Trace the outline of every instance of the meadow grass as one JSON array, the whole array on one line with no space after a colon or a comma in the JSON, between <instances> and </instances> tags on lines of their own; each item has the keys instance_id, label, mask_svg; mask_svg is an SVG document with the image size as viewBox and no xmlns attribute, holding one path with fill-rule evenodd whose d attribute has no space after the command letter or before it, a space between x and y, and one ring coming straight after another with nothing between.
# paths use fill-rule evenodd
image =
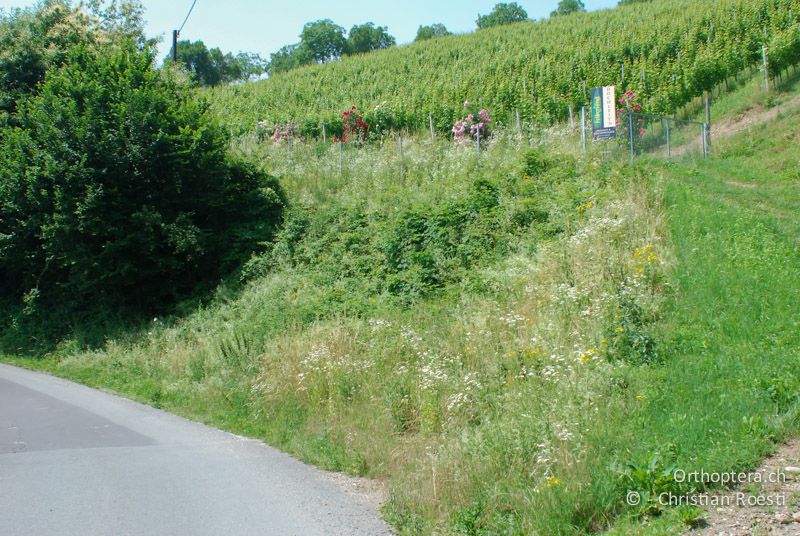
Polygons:
<instances>
[{"instance_id":1,"label":"meadow grass","mask_svg":"<svg viewBox=\"0 0 800 536\"><path fill-rule=\"evenodd\" d=\"M5 359L106 388L198 420L257 437L321 467L382 479L390 490L384 513L401 534L577 534L607 530L617 534L676 534L697 512L661 508L655 498L661 491L690 492L672 478L672 469L719 471L750 468L781 439L797 431L800 264L798 255L800 160L794 114L714 147L718 156L706 162L643 160L631 167L596 154L576 160L574 138L554 133L547 147L534 138L501 132L479 161L473 148L422 138L405 139L402 161L395 140L351 152L340 178L336 147L296 145L289 163L287 146L242 144L238 149L280 176L293 204L284 231L267 254L253 259L241 273L242 285L220 285L214 302L180 318L155 319L147 329L90 349L68 339L42 360ZM644 500L636 509L624 504L627 491L636 491Z\"/></svg>"}]
</instances>

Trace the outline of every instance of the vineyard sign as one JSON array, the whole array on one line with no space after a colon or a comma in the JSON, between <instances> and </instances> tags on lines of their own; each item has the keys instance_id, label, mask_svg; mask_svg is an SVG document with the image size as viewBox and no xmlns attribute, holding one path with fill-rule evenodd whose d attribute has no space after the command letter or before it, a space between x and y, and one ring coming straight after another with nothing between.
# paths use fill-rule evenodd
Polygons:
<instances>
[{"instance_id":1,"label":"vineyard sign","mask_svg":"<svg viewBox=\"0 0 800 536\"><path fill-rule=\"evenodd\" d=\"M591 92L591 117L593 129L593 139L598 140L616 138L616 126L617 122L615 90L614 86L607 86L600 88L593 88Z\"/></svg>"}]
</instances>

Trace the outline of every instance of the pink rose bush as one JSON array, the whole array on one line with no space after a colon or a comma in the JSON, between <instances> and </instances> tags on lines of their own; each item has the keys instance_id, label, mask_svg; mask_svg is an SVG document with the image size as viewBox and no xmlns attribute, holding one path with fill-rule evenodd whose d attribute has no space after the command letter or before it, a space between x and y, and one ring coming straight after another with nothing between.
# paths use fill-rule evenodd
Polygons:
<instances>
[{"instance_id":1,"label":"pink rose bush","mask_svg":"<svg viewBox=\"0 0 800 536\"><path fill-rule=\"evenodd\" d=\"M455 123L451 131L453 135L456 145L460 145L474 141L479 139L484 140L488 139L491 135L490 125L493 123L489 112L485 109L481 109L476 112L469 113L466 118L460 120ZM467 99L463 105L468 111L471 107L471 103Z\"/></svg>"}]
</instances>

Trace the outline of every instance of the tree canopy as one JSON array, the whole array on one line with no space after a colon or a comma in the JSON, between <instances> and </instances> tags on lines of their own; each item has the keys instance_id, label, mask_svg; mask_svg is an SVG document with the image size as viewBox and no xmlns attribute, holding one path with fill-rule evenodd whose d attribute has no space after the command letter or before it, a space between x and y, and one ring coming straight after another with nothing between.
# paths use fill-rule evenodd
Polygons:
<instances>
[{"instance_id":1,"label":"tree canopy","mask_svg":"<svg viewBox=\"0 0 800 536\"><path fill-rule=\"evenodd\" d=\"M0 10L0 125L7 123L16 110L18 101L30 94L37 85L43 81L46 71L63 63L70 49L81 44L108 42L121 39L132 39L140 48L148 45L143 33L142 6L138 1L108 1L92 0L76 8L67 0L42 0L33 7L12 9L6 12Z\"/></svg>"},{"instance_id":2,"label":"tree canopy","mask_svg":"<svg viewBox=\"0 0 800 536\"><path fill-rule=\"evenodd\" d=\"M363 53L381 49L387 48L396 44L396 39L388 33L388 28L384 26L376 26L373 22L369 22L359 25L354 25L348 33L346 54L353 54Z\"/></svg>"},{"instance_id":3,"label":"tree canopy","mask_svg":"<svg viewBox=\"0 0 800 536\"><path fill-rule=\"evenodd\" d=\"M194 81L203 86L213 86L239 80L246 80L266 72L266 63L258 54L250 53L244 53L234 56L230 53L224 53L218 48L208 49L202 41L179 41L177 55L179 64L191 74ZM171 57L165 60L165 64L171 63Z\"/></svg>"},{"instance_id":4,"label":"tree canopy","mask_svg":"<svg viewBox=\"0 0 800 536\"><path fill-rule=\"evenodd\" d=\"M436 23L436 24L420 26L414 41L422 41L433 38L446 36L452 34L447 29L444 24Z\"/></svg>"},{"instance_id":5,"label":"tree canopy","mask_svg":"<svg viewBox=\"0 0 800 536\"><path fill-rule=\"evenodd\" d=\"M551 16L569 15L570 14L580 12L585 12L586 10L584 3L580 0L560 0L556 10L551 13Z\"/></svg>"},{"instance_id":6,"label":"tree canopy","mask_svg":"<svg viewBox=\"0 0 800 536\"><path fill-rule=\"evenodd\" d=\"M347 51L347 40L345 36L345 29L337 25L329 19L325 19L307 23L304 27L300 35L301 41L301 45L306 48L310 57L314 62L323 63L340 58Z\"/></svg>"},{"instance_id":7,"label":"tree canopy","mask_svg":"<svg viewBox=\"0 0 800 536\"><path fill-rule=\"evenodd\" d=\"M316 63L324 63L339 59L343 56L368 52L388 48L396 44L396 39L389 34L387 26L378 26L371 22L352 26L349 33L329 19L324 19L305 24L301 34L299 43L287 45L272 54L269 62L266 67L269 74L284 72L305 65Z\"/></svg>"},{"instance_id":8,"label":"tree canopy","mask_svg":"<svg viewBox=\"0 0 800 536\"><path fill-rule=\"evenodd\" d=\"M490 14L484 15L479 15L476 23L478 29L485 29L491 27L524 21L528 19L528 14L520 5L515 2L509 3L497 3Z\"/></svg>"}]
</instances>

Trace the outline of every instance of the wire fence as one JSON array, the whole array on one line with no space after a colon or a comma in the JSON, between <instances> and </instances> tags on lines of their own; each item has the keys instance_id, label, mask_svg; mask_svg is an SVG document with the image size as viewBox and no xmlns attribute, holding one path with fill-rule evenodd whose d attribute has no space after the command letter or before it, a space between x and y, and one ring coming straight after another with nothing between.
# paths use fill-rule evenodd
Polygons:
<instances>
[{"instance_id":1,"label":"wire fence","mask_svg":"<svg viewBox=\"0 0 800 536\"><path fill-rule=\"evenodd\" d=\"M645 154L650 154L668 158L687 155L706 158L708 156L709 142L708 129L705 123L661 116L657 115L631 112L624 114L621 122L624 126L624 133L627 134L629 150L631 158Z\"/></svg>"},{"instance_id":2,"label":"wire fence","mask_svg":"<svg viewBox=\"0 0 800 536\"><path fill-rule=\"evenodd\" d=\"M587 111L584 107L581 111L581 144L584 155L590 145L602 146L602 153L610 156L612 153L627 155L632 162L637 157L647 154L667 158L687 156L701 158L708 158L710 143L710 129L706 123L652 114L624 111L619 112L615 137L593 140L591 125L586 122Z\"/></svg>"},{"instance_id":3,"label":"wire fence","mask_svg":"<svg viewBox=\"0 0 800 536\"><path fill-rule=\"evenodd\" d=\"M688 157L705 159L709 153L710 140L709 129L705 123L652 114L621 111L618 115L616 136L610 139L593 140L588 110L584 108L575 111L573 120L556 134L552 129L535 128L514 118L496 134L518 138L519 142L537 146L551 138L564 136L568 140L580 135L579 146L573 150L585 155L591 153L614 159L629 158L632 162L635 158L646 155L668 158ZM399 132L388 135L375 142L347 143L289 135L284 137L271 138L269 129L258 128L251 135L236 138L246 152L259 151L259 147L267 149L273 161L289 168L310 158L330 160L330 171L341 176L346 174L359 153L372 151L379 145L391 160L398 159L400 171L406 171L408 147L432 144L430 148L442 143L455 143L451 137L439 135L433 131L413 134ZM493 137L483 138L478 136L473 141L459 144L463 150L471 151L479 161L493 144Z\"/></svg>"}]
</instances>

